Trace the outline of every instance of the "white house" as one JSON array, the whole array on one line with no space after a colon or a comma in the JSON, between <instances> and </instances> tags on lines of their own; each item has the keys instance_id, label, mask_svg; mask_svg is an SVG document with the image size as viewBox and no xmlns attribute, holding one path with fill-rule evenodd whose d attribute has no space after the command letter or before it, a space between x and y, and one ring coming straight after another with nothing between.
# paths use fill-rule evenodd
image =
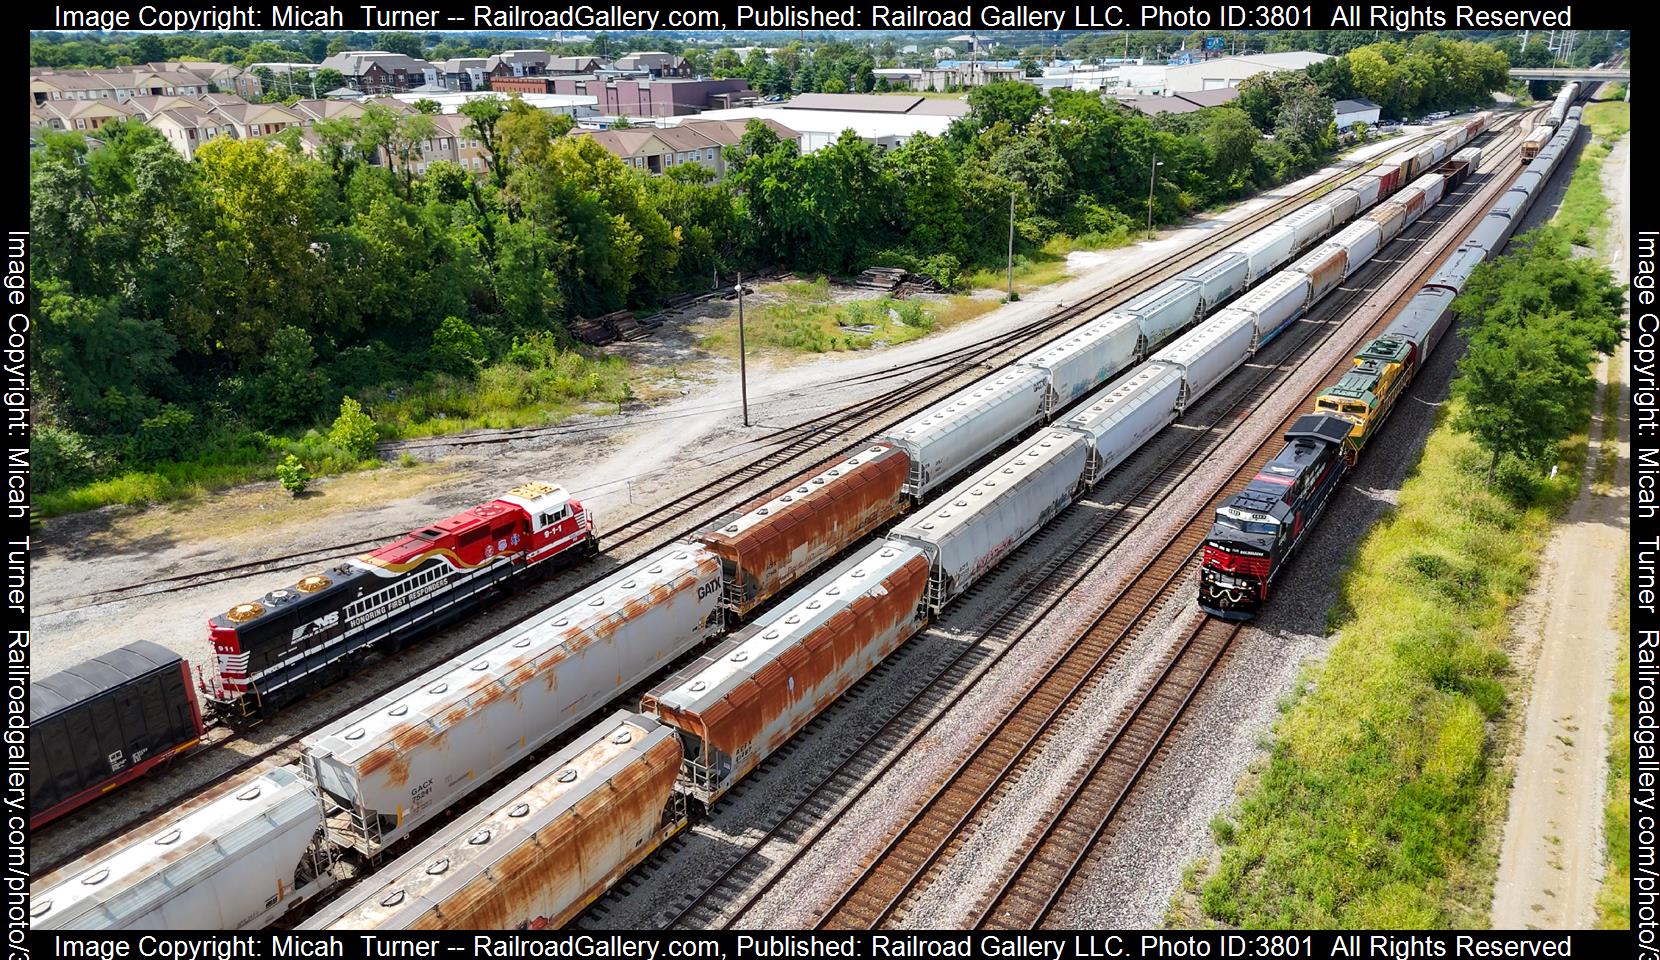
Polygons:
<instances>
[{"instance_id":1,"label":"white house","mask_svg":"<svg viewBox=\"0 0 1660 960\"><path fill-rule=\"evenodd\" d=\"M1339 131L1346 132L1354 123L1363 123L1369 126L1376 125L1380 119L1381 109L1379 105L1363 99L1344 99L1335 102L1334 107L1336 126Z\"/></svg>"}]
</instances>

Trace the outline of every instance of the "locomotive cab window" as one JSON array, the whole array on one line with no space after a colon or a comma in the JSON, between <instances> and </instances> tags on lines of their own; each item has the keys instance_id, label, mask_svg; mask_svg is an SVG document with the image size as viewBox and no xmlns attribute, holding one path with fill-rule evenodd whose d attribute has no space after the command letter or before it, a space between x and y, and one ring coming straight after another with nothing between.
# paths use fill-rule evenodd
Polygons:
<instances>
[{"instance_id":1,"label":"locomotive cab window","mask_svg":"<svg viewBox=\"0 0 1660 960\"><path fill-rule=\"evenodd\" d=\"M1369 412L1367 405L1356 403L1343 404L1343 412L1353 414L1363 415Z\"/></svg>"},{"instance_id":2,"label":"locomotive cab window","mask_svg":"<svg viewBox=\"0 0 1660 960\"><path fill-rule=\"evenodd\" d=\"M1317 409L1335 412L1339 410L1339 404L1335 401L1327 399L1321 399L1317 401Z\"/></svg>"}]
</instances>

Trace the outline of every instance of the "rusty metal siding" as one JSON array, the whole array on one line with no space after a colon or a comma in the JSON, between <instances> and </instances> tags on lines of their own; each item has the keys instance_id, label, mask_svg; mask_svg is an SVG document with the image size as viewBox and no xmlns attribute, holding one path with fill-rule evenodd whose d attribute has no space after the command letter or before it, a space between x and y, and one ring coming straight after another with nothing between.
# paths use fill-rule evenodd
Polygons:
<instances>
[{"instance_id":1,"label":"rusty metal siding","mask_svg":"<svg viewBox=\"0 0 1660 960\"><path fill-rule=\"evenodd\" d=\"M1397 196L1397 202L1401 204L1404 215L1403 229L1416 222L1426 209L1425 192L1416 182L1404 188Z\"/></svg>"},{"instance_id":2,"label":"rusty metal siding","mask_svg":"<svg viewBox=\"0 0 1660 960\"><path fill-rule=\"evenodd\" d=\"M1343 281L1346 275L1348 263L1347 250L1341 243L1326 242L1288 268L1302 274L1308 278L1310 286L1308 303L1316 302Z\"/></svg>"},{"instance_id":3,"label":"rusty metal siding","mask_svg":"<svg viewBox=\"0 0 1660 960\"><path fill-rule=\"evenodd\" d=\"M303 926L312 929L542 929L564 925L682 825L671 797L683 754L674 731L649 717L621 711L374 876Z\"/></svg>"},{"instance_id":4,"label":"rusty metal siding","mask_svg":"<svg viewBox=\"0 0 1660 960\"><path fill-rule=\"evenodd\" d=\"M694 536L722 559L725 606L742 617L904 510L908 502L903 491L910 463L904 451L880 442L847 459L821 465L780 486Z\"/></svg>"},{"instance_id":5,"label":"rusty metal siding","mask_svg":"<svg viewBox=\"0 0 1660 960\"><path fill-rule=\"evenodd\" d=\"M573 596L306 738L303 760L316 782L329 796L372 828L329 829L339 844L374 852L447 807L680 654L722 633L720 561L702 546L677 542L642 558L580 594Z\"/></svg>"},{"instance_id":6,"label":"rusty metal siding","mask_svg":"<svg viewBox=\"0 0 1660 960\"><path fill-rule=\"evenodd\" d=\"M929 578L929 562L921 548L888 540L871 546L791 597L786 603L726 641L644 697L641 708L688 734L688 761L708 772L691 776L690 792L706 803L713 803L915 632L925 620L920 609Z\"/></svg>"},{"instance_id":7,"label":"rusty metal siding","mask_svg":"<svg viewBox=\"0 0 1660 960\"><path fill-rule=\"evenodd\" d=\"M1398 236L1406 223L1406 207L1395 198L1382 203L1365 218L1379 225L1382 234L1381 243L1385 246Z\"/></svg>"}]
</instances>

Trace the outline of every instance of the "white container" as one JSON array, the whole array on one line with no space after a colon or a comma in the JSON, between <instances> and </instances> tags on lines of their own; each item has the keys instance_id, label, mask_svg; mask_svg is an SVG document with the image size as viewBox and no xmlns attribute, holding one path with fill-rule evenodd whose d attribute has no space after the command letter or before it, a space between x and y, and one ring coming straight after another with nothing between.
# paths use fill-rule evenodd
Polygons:
<instances>
[{"instance_id":1,"label":"white container","mask_svg":"<svg viewBox=\"0 0 1660 960\"><path fill-rule=\"evenodd\" d=\"M1084 477L1092 486L1143 445L1149 438L1174 420L1182 385L1182 369L1168 364L1149 361L1112 386L1093 395L1079 411L1058 425L1062 428L1079 432L1091 444Z\"/></svg>"},{"instance_id":2,"label":"white container","mask_svg":"<svg viewBox=\"0 0 1660 960\"><path fill-rule=\"evenodd\" d=\"M1253 351L1255 340L1255 317L1246 311L1225 309L1155 355L1152 360L1180 368L1183 373L1183 386L1177 402L1179 412L1195 402L1248 358Z\"/></svg>"},{"instance_id":3,"label":"white container","mask_svg":"<svg viewBox=\"0 0 1660 960\"><path fill-rule=\"evenodd\" d=\"M1294 263L1288 270L1303 274L1309 281L1308 303L1317 302L1344 280L1348 273L1347 250L1342 244L1327 240Z\"/></svg>"},{"instance_id":4,"label":"white container","mask_svg":"<svg viewBox=\"0 0 1660 960\"><path fill-rule=\"evenodd\" d=\"M1062 408L1106 382L1112 376L1134 362L1140 329L1134 317L1110 313L1072 331L1018 360L1015 364L1042 370L1048 378L1050 395L1047 410L1051 412Z\"/></svg>"},{"instance_id":5,"label":"white container","mask_svg":"<svg viewBox=\"0 0 1660 960\"><path fill-rule=\"evenodd\" d=\"M1240 253L1223 252L1209 257L1180 275L1176 279L1196 284L1200 289L1200 315L1212 313L1221 304L1239 293L1250 283L1250 265L1248 257Z\"/></svg>"},{"instance_id":6,"label":"white container","mask_svg":"<svg viewBox=\"0 0 1660 960\"><path fill-rule=\"evenodd\" d=\"M371 854L443 810L678 656L722 632L720 559L701 546L675 542L632 563L579 594L502 633L305 738L303 762L327 797L357 816L363 827L333 839Z\"/></svg>"},{"instance_id":7,"label":"white container","mask_svg":"<svg viewBox=\"0 0 1660 960\"><path fill-rule=\"evenodd\" d=\"M1164 282L1130 300L1119 308L1120 312L1134 316L1140 325L1141 338L1140 353L1144 355L1157 347L1164 340L1199 317L1201 299L1199 286L1193 283L1172 279Z\"/></svg>"},{"instance_id":8,"label":"white container","mask_svg":"<svg viewBox=\"0 0 1660 960\"><path fill-rule=\"evenodd\" d=\"M292 768L283 767L217 787L95 853L48 876L31 888L30 925L35 930L236 930L262 927L332 881L312 843L322 824L322 810L315 796Z\"/></svg>"},{"instance_id":9,"label":"white container","mask_svg":"<svg viewBox=\"0 0 1660 960\"><path fill-rule=\"evenodd\" d=\"M1308 248L1331 230L1333 226L1333 212L1331 204L1324 200L1316 200L1289 215L1280 223L1292 230L1294 236L1293 254L1299 253Z\"/></svg>"},{"instance_id":10,"label":"white container","mask_svg":"<svg viewBox=\"0 0 1660 960\"><path fill-rule=\"evenodd\" d=\"M1346 227L1333 236L1330 242L1343 246L1347 252L1347 268L1346 275L1350 276L1375 255L1382 242L1382 232L1379 224L1370 220L1362 219Z\"/></svg>"},{"instance_id":11,"label":"white container","mask_svg":"<svg viewBox=\"0 0 1660 960\"><path fill-rule=\"evenodd\" d=\"M356 886L301 925L302 929L368 930L397 929L487 929L558 928L656 848L682 824L669 811L682 753L674 730L647 716L620 710L575 741Z\"/></svg>"},{"instance_id":12,"label":"white container","mask_svg":"<svg viewBox=\"0 0 1660 960\"><path fill-rule=\"evenodd\" d=\"M1445 182L1445 178L1438 174L1428 174L1416 180L1412 186L1421 189L1425 196L1425 205L1426 209L1438 203L1443 197Z\"/></svg>"},{"instance_id":13,"label":"white container","mask_svg":"<svg viewBox=\"0 0 1660 960\"><path fill-rule=\"evenodd\" d=\"M1237 253L1246 256L1249 262L1248 278L1251 284L1268 275L1290 259L1295 239L1293 231L1282 224L1276 224L1259 230L1229 246L1223 253Z\"/></svg>"},{"instance_id":14,"label":"white container","mask_svg":"<svg viewBox=\"0 0 1660 960\"><path fill-rule=\"evenodd\" d=\"M1041 432L931 503L892 530L891 538L919 545L930 556L931 576L927 600L930 610L939 611L1072 502L1082 487L1088 445L1078 433L1050 428Z\"/></svg>"},{"instance_id":15,"label":"white container","mask_svg":"<svg viewBox=\"0 0 1660 960\"><path fill-rule=\"evenodd\" d=\"M1468 171L1466 176L1473 176L1480 164L1483 151L1478 147L1466 147L1454 154L1454 159L1468 164Z\"/></svg>"},{"instance_id":16,"label":"white container","mask_svg":"<svg viewBox=\"0 0 1660 960\"><path fill-rule=\"evenodd\" d=\"M683 732L687 791L707 805L715 802L926 623L923 601L930 581L929 558L918 544L890 540L870 545L794 594L646 695L640 708Z\"/></svg>"},{"instance_id":17,"label":"white container","mask_svg":"<svg viewBox=\"0 0 1660 960\"><path fill-rule=\"evenodd\" d=\"M1324 200L1331 209L1333 217L1333 226L1344 224L1353 218L1361 208L1361 197L1359 192L1349 187L1344 187L1332 191Z\"/></svg>"},{"instance_id":18,"label":"white container","mask_svg":"<svg viewBox=\"0 0 1660 960\"><path fill-rule=\"evenodd\" d=\"M1368 175L1357 178L1348 184L1348 189L1355 191L1360 200L1359 213L1370 209L1378 201L1381 191L1382 179L1376 176Z\"/></svg>"},{"instance_id":19,"label":"white container","mask_svg":"<svg viewBox=\"0 0 1660 960\"><path fill-rule=\"evenodd\" d=\"M992 374L927 408L876 438L902 448L912 460L905 491L918 502L979 459L1042 420L1049 389L1049 374L1034 368L1017 366Z\"/></svg>"},{"instance_id":20,"label":"white container","mask_svg":"<svg viewBox=\"0 0 1660 960\"><path fill-rule=\"evenodd\" d=\"M1235 304L1235 308L1249 312L1256 318L1256 345L1259 349L1285 328L1290 323L1302 315L1308 304L1309 284L1308 278L1300 272L1288 270L1279 273Z\"/></svg>"}]
</instances>

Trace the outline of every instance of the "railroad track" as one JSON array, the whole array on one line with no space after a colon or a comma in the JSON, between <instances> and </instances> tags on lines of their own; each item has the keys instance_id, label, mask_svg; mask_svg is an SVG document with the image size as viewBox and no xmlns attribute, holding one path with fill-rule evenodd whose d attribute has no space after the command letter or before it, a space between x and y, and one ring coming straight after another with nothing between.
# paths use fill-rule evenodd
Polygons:
<instances>
[{"instance_id":1,"label":"railroad track","mask_svg":"<svg viewBox=\"0 0 1660 960\"><path fill-rule=\"evenodd\" d=\"M1024 577L1027 587L995 615L993 624L941 668L883 725L842 756L833 771L796 801L793 807L676 914L667 926L679 928L707 928L720 924L724 914L728 926L746 914L767 888L754 889L754 881L778 864L778 857L756 862L761 852L778 836L802 838L774 875L780 875L813 845L859 795L861 784L876 780L920 737L954 697L942 696L984 676L1023 635L1071 594L1078 584L1101 564L1111 546L1140 524L1218 447L1244 424L1238 413L1253 410L1265 393L1272 393L1315 354L1304 346L1318 337L1316 348L1337 333L1338 325L1328 323L1323 330L1311 330L1292 350L1305 356L1287 369L1282 365L1268 370L1208 425L1185 443L1130 498L1060 550L1053 550L1044 532L1025 549L1043 549L1050 558L1037 573ZM1341 313L1372 292L1363 285L1335 304L1327 303L1325 313ZM1168 564L1161 582L1167 588L1192 560L1196 545L1173 564ZM1213 438L1185 469L1180 469L1201 439ZM1110 660L1116 645L1096 650L1100 664ZM1130 588L1145 590L1149 579L1139 576ZM1422 239L1409 234L1395 242ZM1232 425L1216 437L1217 431L1230 421ZM1374 278L1385 272L1373 267Z\"/></svg>"},{"instance_id":2,"label":"railroad track","mask_svg":"<svg viewBox=\"0 0 1660 960\"><path fill-rule=\"evenodd\" d=\"M1277 452L1279 436L1304 411L1325 381L1323 377L1214 493L1192 513L1073 645L1026 693L980 746L973 750L818 921L818 928L873 928L897 920L967 840L979 816L1013 790L1025 770L1064 729L1069 718L1121 649L1159 612L1186 598L1186 574L1202 547L1215 508ZM1072 789L1034 834L1004 883L978 906L972 924L1032 928L1046 918L1106 831L1138 780L1150 766L1241 628L1200 617L1168 656L1163 669L1112 728L1092 764L1075 779ZM1452 217L1447 241L1417 269L1356 343L1380 328L1424 283L1513 177L1490 178ZM1514 170L1509 151L1498 166Z\"/></svg>"},{"instance_id":3,"label":"railroad track","mask_svg":"<svg viewBox=\"0 0 1660 960\"><path fill-rule=\"evenodd\" d=\"M919 368L937 365L937 369L918 380L767 435L780 440L781 446L676 499L675 503L652 509L600 535L613 549L660 531L744 486L812 455L814 464L828 458L816 449L828 440L838 440L905 403L978 372L971 365L983 365L1072 320L1085 322L1113 302L1147 289L1277 216L1287 205L1298 205L1365 173L1368 164L1360 163L1325 178L1299 194L1283 198L1173 259L1159 272L1122 281L1070 306L988 340L915 363ZM120 835L138 822L159 814L186 797L192 788L186 788L79 843L68 853L51 858L35 868L38 874L54 870ZM280 765L298 758L300 743L308 730L270 742L217 775L221 779L258 767ZM343 709L347 713L368 704L445 658L438 655L379 686ZM181 764L245 738L244 733L217 726L197 754L175 762ZM675 528L642 553L685 535L705 520ZM46 830L86 828L92 819L70 816ZM536 607L498 627L497 632L507 630L540 612ZM256 572L252 568L267 561L250 561L242 577L283 568L269 565ZM865 443L863 436L830 456L845 455ZM149 591L158 594L191 588L183 582ZM418 645L392 657L392 662L405 661L421 649ZM902 414L874 429L884 429L909 414ZM601 573L574 589L578 591L603 577ZM292 556L309 556L331 548L321 548ZM1401 141L1402 145L1429 138L1425 136ZM183 574L171 579L178 581L194 575ZM95 601L110 602L130 596Z\"/></svg>"},{"instance_id":4,"label":"railroad track","mask_svg":"<svg viewBox=\"0 0 1660 960\"><path fill-rule=\"evenodd\" d=\"M600 533L601 539L621 534L624 542L633 542L675 523L768 471L799 460L828 437L837 440L939 387L952 387L1043 333L1061 333L1068 321L1090 319L1106 307L1155 286L1284 213L1365 174L1369 161L1360 161L1330 175L1300 193L1284 197L1167 261L1158 271L1126 279L1048 315L982 341L878 371L826 382L813 389L881 382L914 375L919 378L879 394L742 441L738 447L778 447L699 486ZM373 538L344 541L226 566L190 571L62 598L34 611L46 614L189 590L212 583L246 578L331 561L357 550L381 544L406 532L400 527ZM504 444L539 436L614 431L617 423L524 428L484 437L459 436L446 441L434 440L433 446L470 446ZM1397 149L1430 139L1424 134L1395 143ZM904 419L903 413L870 429L873 434ZM695 528L694 523L660 540L664 544ZM854 451L862 439L820 459ZM776 396L800 395L802 390Z\"/></svg>"}]
</instances>

